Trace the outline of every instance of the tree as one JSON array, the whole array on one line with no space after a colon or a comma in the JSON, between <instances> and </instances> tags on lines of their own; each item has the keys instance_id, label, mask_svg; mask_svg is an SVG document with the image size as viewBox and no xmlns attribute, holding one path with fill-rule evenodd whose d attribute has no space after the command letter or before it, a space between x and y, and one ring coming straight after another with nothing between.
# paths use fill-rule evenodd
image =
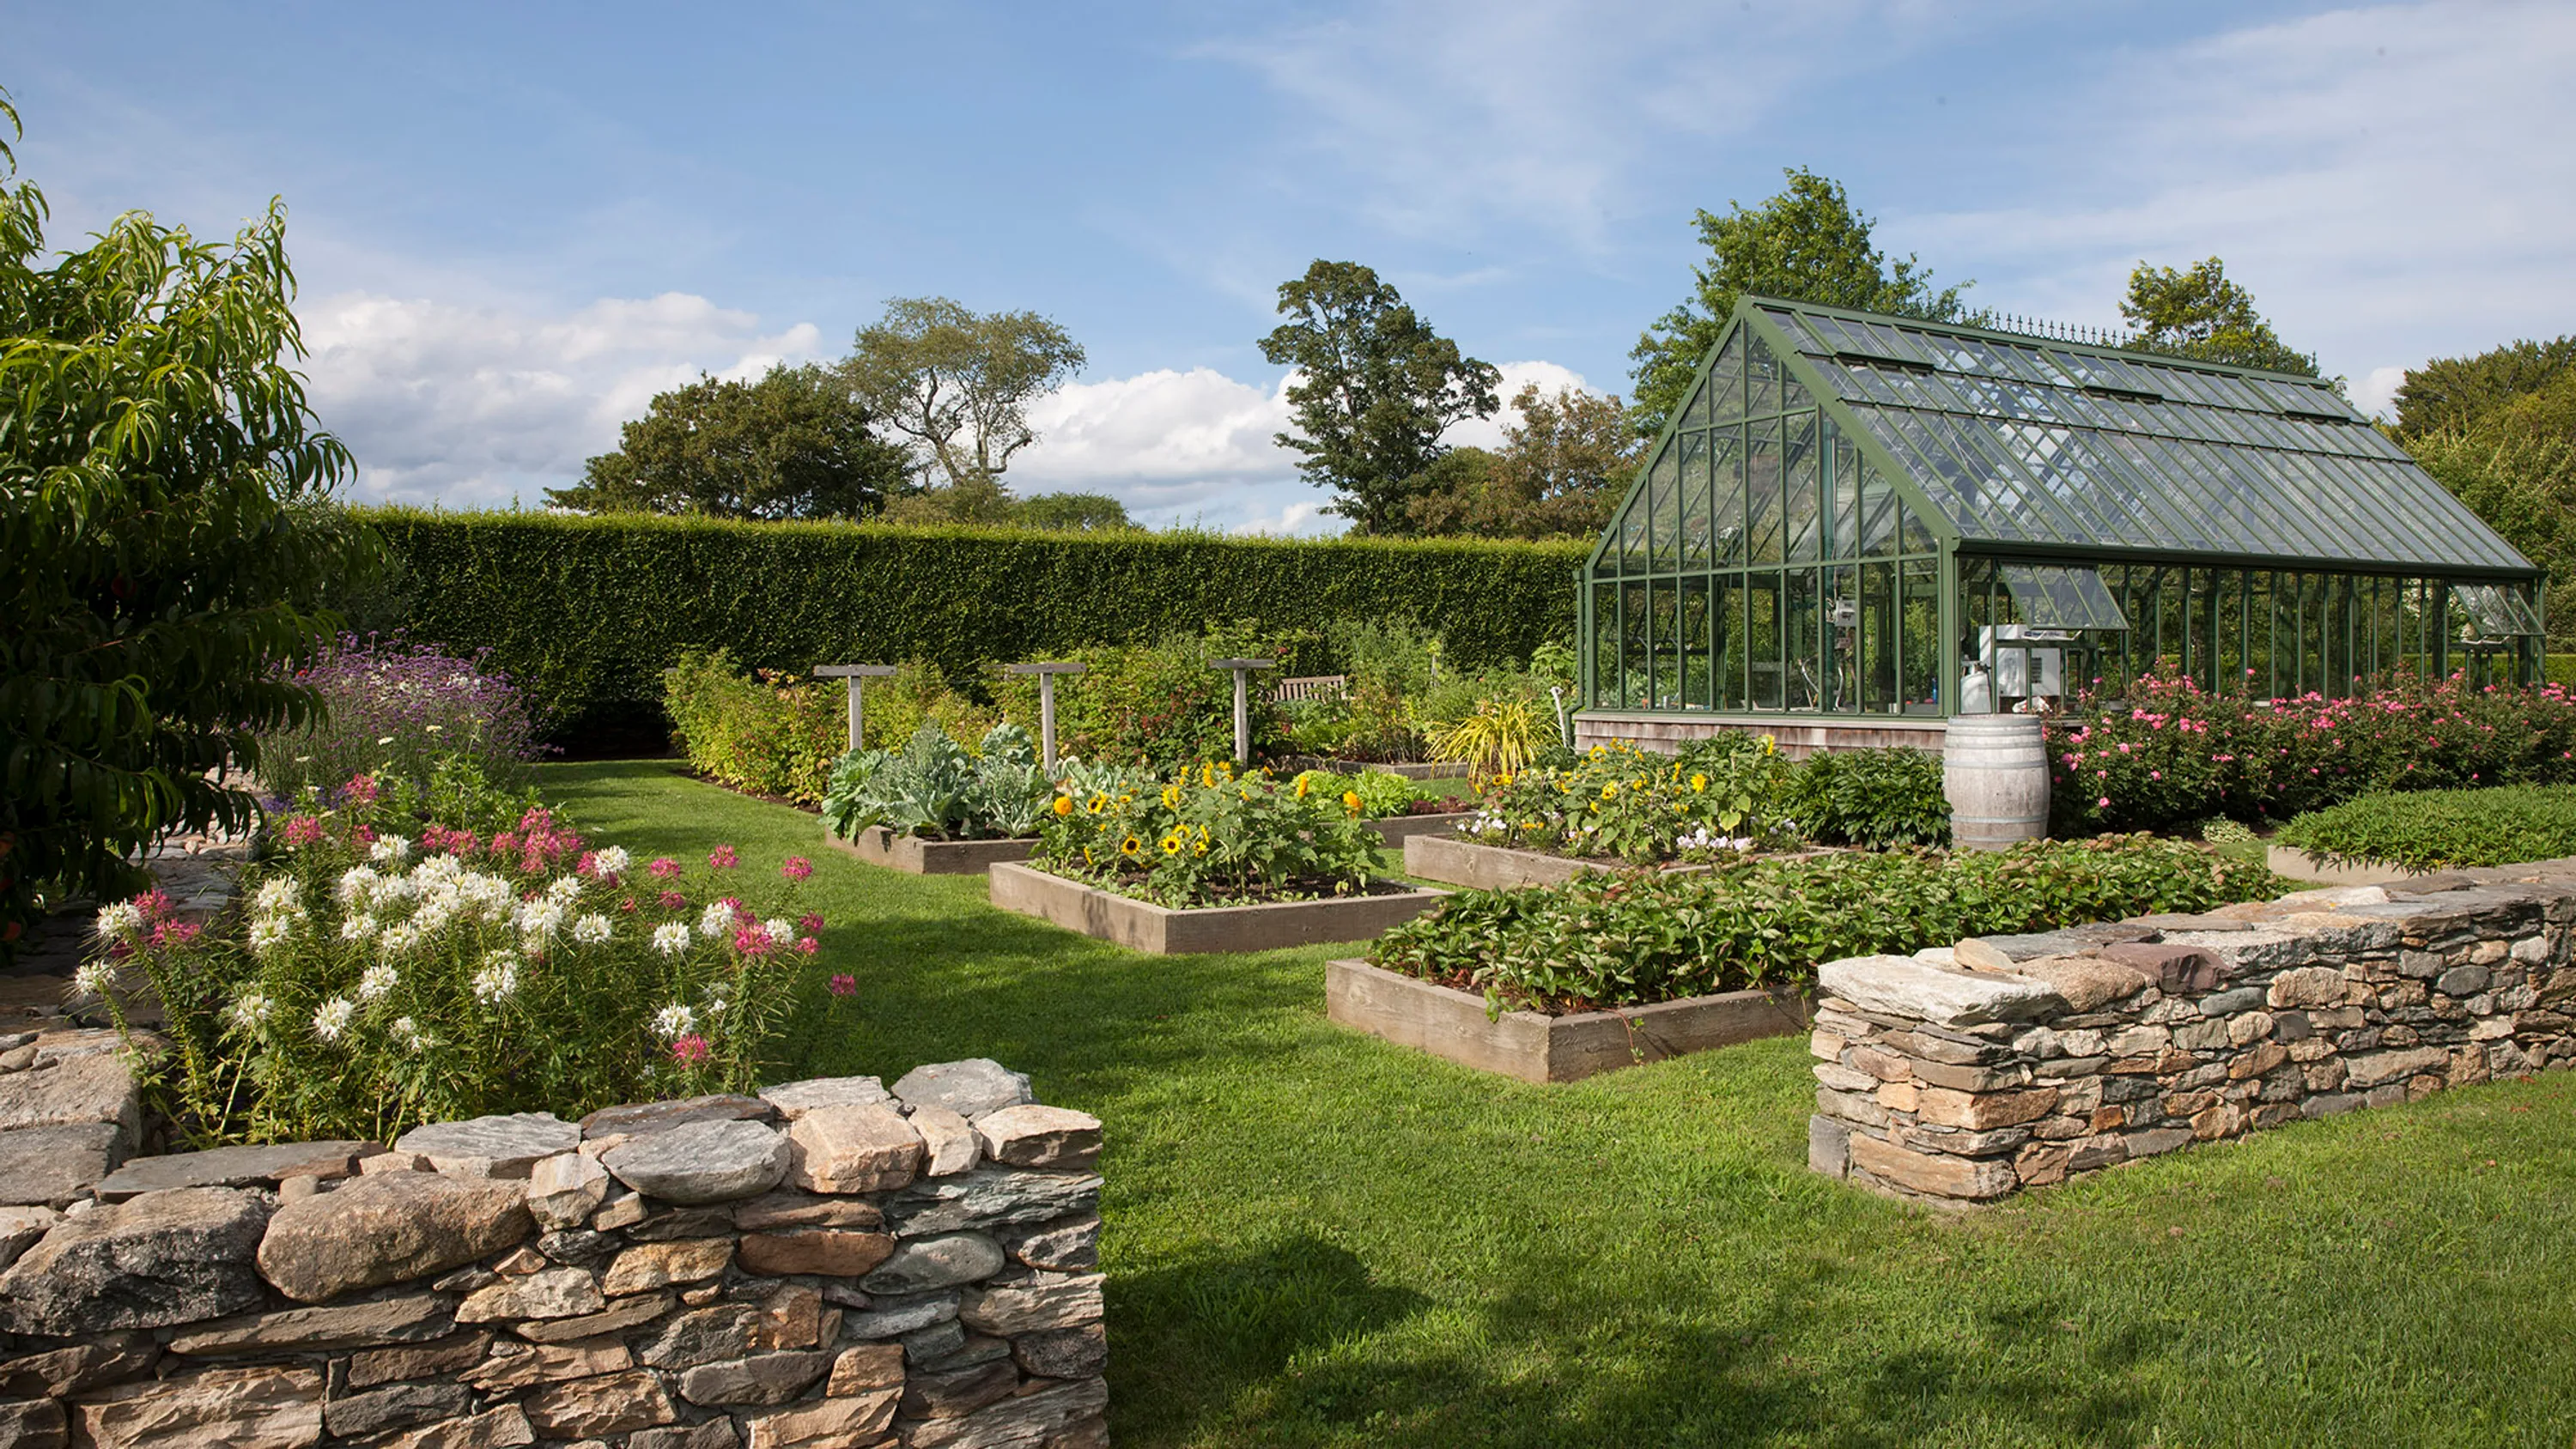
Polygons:
<instances>
[{"instance_id":1,"label":"tree","mask_svg":"<svg viewBox=\"0 0 2576 1449\"><path fill-rule=\"evenodd\" d=\"M1853 210L1842 185L1802 167L1784 170L1789 187L1752 210L1730 200L1727 216L1697 210L1694 224L1710 258L1695 270L1695 294L1651 325L1632 351L1635 404L1631 423L1642 436L1654 437L1685 398L1701 361L1720 337L1741 295L1750 294L1936 321L1980 321L1963 304L1960 294L1974 282L1936 290L1915 256L1891 260L1871 244L1875 221Z\"/></svg>"},{"instance_id":2,"label":"tree","mask_svg":"<svg viewBox=\"0 0 2576 1449\"><path fill-rule=\"evenodd\" d=\"M2488 409L2464 425L2439 427L2403 440L2420 464L2497 533L2550 575L2546 611L2553 639L2576 636L2576 369L2562 371L2533 391Z\"/></svg>"},{"instance_id":3,"label":"tree","mask_svg":"<svg viewBox=\"0 0 2576 1449\"><path fill-rule=\"evenodd\" d=\"M1455 343L1439 336L1366 265L1318 259L1302 277L1280 285L1277 312L1294 319L1276 328L1259 343L1267 361L1296 368L1297 378L1286 391L1297 432L1275 434L1276 442L1301 454L1300 469L1315 484L1337 492L1328 510L1351 518L1359 534L1401 533L1410 528L1406 508L1414 483L1443 453L1440 439L1450 425L1468 416L1491 417L1497 409L1498 370L1463 354Z\"/></svg>"},{"instance_id":4,"label":"tree","mask_svg":"<svg viewBox=\"0 0 2576 1449\"><path fill-rule=\"evenodd\" d=\"M71 890L110 900L140 890L144 876L128 859L168 831L248 827L259 808L233 767L256 768L259 732L298 726L319 706L315 693L291 679L336 622L319 602L329 581L367 575L382 564L382 543L329 503L330 490L353 466L346 448L316 427L292 361L302 356L280 202L223 245L131 212L109 223L85 249L45 258L46 201L33 183L4 184L18 173L8 140L0 138L0 959L9 955L46 896ZM18 135L17 115L0 93L0 118Z\"/></svg>"},{"instance_id":5,"label":"tree","mask_svg":"<svg viewBox=\"0 0 2576 1449\"><path fill-rule=\"evenodd\" d=\"M1605 526L1628 486L1644 448L1620 399L1567 387L1546 398L1535 384L1526 384L1511 402L1520 420L1506 430L1500 453L1459 447L1441 461L1465 463L1446 472L1436 466L1430 483L1409 504L1415 524L1425 533L1527 538L1591 537Z\"/></svg>"},{"instance_id":6,"label":"tree","mask_svg":"<svg viewBox=\"0 0 2576 1449\"><path fill-rule=\"evenodd\" d=\"M874 436L866 410L831 373L819 367L779 365L754 383L710 378L655 396L645 417L623 425L620 450L589 459L581 485L547 492L548 504L581 512L688 514L739 519L864 518L906 489L909 464L905 451Z\"/></svg>"},{"instance_id":7,"label":"tree","mask_svg":"<svg viewBox=\"0 0 2576 1449\"><path fill-rule=\"evenodd\" d=\"M1066 492L1034 495L1017 502L1009 520L1016 526L1049 531L1094 532L1123 530L1135 527L1121 502L1106 494Z\"/></svg>"},{"instance_id":8,"label":"tree","mask_svg":"<svg viewBox=\"0 0 2576 1449\"><path fill-rule=\"evenodd\" d=\"M2412 439L2447 429L2465 428L2516 398L2536 393L2576 368L2576 336L2563 336L2549 342L2521 340L2469 358L2435 359L2406 372L2396 397L2398 415L2397 432L2401 439Z\"/></svg>"},{"instance_id":9,"label":"tree","mask_svg":"<svg viewBox=\"0 0 2576 1449\"><path fill-rule=\"evenodd\" d=\"M952 488L975 480L997 484L1012 455L1036 440L1024 417L1025 403L1070 379L1086 362L1084 351L1060 326L1032 312L978 314L947 298L894 298L880 321L857 331L853 352L838 368L849 389L873 417L910 439L922 474L939 473Z\"/></svg>"},{"instance_id":10,"label":"tree","mask_svg":"<svg viewBox=\"0 0 2576 1449\"><path fill-rule=\"evenodd\" d=\"M2314 377L2321 376L2315 356L2290 349L2259 314L2250 291L2225 277L2222 260L2213 256L2182 270L2152 267L2142 260L2133 271L2120 313L2137 331L2126 346L2133 350Z\"/></svg>"}]
</instances>

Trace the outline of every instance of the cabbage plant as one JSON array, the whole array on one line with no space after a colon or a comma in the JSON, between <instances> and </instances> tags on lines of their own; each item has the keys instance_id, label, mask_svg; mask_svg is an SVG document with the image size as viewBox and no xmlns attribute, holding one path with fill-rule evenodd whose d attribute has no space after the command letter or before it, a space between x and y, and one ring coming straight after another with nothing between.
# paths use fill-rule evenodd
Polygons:
<instances>
[{"instance_id":1,"label":"cabbage plant","mask_svg":"<svg viewBox=\"0 0 2576 1449\"><path fill-rule=\"evenodd\" d=\"M836 835L847 839L878 825L895 834L945 839L1008 838L1034 834L1050 782L1027 730L1005 722L988 731L972 752L958 745L934 724L925 724L901 751L863 750L846 753L836 765L821 809L827 827Z\"/></svg>"}]
</instances>

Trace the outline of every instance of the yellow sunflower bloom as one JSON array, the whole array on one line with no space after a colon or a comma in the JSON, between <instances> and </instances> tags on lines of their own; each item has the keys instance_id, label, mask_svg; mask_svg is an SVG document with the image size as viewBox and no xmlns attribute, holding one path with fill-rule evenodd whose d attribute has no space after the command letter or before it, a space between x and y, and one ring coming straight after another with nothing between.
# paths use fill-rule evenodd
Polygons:
<instances>
[{"instance_id":1,"label":"yellow sunflower bloom","mask_svg":"<svg viewBox=\"0 0 2576 1449\"><path fill-rule=\"evenodd\" d=\"M1178 809L1182 796L1181 788L1177 785L1165 786L1161 793L1162 802L1166 808Z\"/></svg>"},{"instance_id":2,"label":"yellow sunflower bloom","mask_svg":"<svg viewBox=\"0 0 2576 1449\"><path fill-rule=\"evenodd\" d=\"M1121 847L1122 856L1135 857L1142 851L1144 844L1140 838L1130 835L1123 840Z\"/></svg>"},{"instance_id":3,"label":"yellow sunflower bloom","mask_svg":"<svg viewBox=\"0 0 2576 1449\"><path fill-rule=\"evenodd\" d=\"M1053 803L1053 813L1060 818L1068 816L1074 812L1075 806L1071 798L1066 796L1058 796Z\"/></svg>"},{"instance_id":4,"label":"yellow sunflower bloom","mask_svg":"<svg viewBox=\"0 0 2576 1449\"><path fill-rule=\"evenodd\" d=\"M1302 774L1295 780L1294 793L1296 799L1302 800L1308 796L1311 782L1308 777Z\"/></svg>"},{"instance_id":5,"label":"yellow sunflower bloom","mask_svg":"<svg viewBox=\"0 0 2576 1449\"><path fill-rule=\"evenodd\" d=\"M1355 814L1361 810L1363 803L1360 796L1355 792L1346 792L1342 798L1346 808Z\"/></svg>"},{"instance_id":6,"label":"yellow sunflower bloom","mask_svg":"<svg viewBox=\"0 0 2576 1449\"><path fill-rule=\"evenodd\" d=\"M1160 847L1166 855L1176 855L1182 848L1183 843L1178 833L1165 836L1160 842Z\"/></svg>"},{"instance_id":7,"label":"yellow sunflower bloom","mask_svg":"<svg viewBox=\"0 0 2576 1449\"><path fill-rule=\"evenodd\" d=\"M1690 781L1692 790L1696 793L1705 792L1708 783L1707 778L1704 774L1693 774Z\"/></svg>"},{"instance_id":8,"label":"yellow sunflower bloom","mask_svg":"<svg viewBox=\"0 0 2576 1449\"><path fill-rule=\"evenodd\" d=\"M1599 797L1605 800L1615 798L1618 791L1618 783L1614 781L1603 784Z\"/></svg>"}]
</instances>

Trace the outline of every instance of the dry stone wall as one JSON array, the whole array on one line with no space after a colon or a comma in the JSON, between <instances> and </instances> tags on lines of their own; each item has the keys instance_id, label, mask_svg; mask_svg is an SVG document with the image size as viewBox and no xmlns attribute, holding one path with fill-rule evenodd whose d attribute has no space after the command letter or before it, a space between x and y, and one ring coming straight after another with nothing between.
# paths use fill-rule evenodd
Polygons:
<instances>
[{"instance_id":1,"label":"dry stone wall","mask_svg":"<svg viewBox=\"0 0 2576 1449\"><path fill-rule=\"evenodd\" d=\"M631 1449L1087 1449L1106 1444L1097 1119L1033 1101L1025 1077L981 1059L919 1068L887 1090L875 1077L800 1081L760 1093L611 1108L574 1124L533 1113L423 1126L393 1143L295 1143L133 1159L0 1218L0 1448L367 1445L387 1449L493 1449L542 1444Z\"/></svg>"},{"instance_id":2,"label":"dry stone wall","mask_svg":"<svg viewBox=\"0 0 2576 1449\"><path fill-rule=\"evenodd\" d=\"M2031 936L1973 940L1907 957L1859 957L1822 966L1813 1040L1818 1109L1809 1126L1813 1168L1891 1193L1948 1204L1988 1203L2020 1190L2203 1142L2576 1062L2576 968L2569 967L2570 923L2576 921L2576 861L2555 861L2368 887L2306 892L2195 916L2159 916Z\"/></svg>"}]
</instances>

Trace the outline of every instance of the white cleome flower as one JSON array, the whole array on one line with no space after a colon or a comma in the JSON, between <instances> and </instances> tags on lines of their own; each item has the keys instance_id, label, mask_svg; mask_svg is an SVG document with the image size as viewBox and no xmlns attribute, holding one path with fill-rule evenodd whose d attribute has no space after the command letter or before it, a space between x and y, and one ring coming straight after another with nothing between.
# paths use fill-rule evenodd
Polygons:
<instances>
[{"instance_id":1,"label":"white cleome flower","mask_svg":"<svg viewBox=\"0 0 2576 1449\"><path fill-rule=\"evenodd\" d=\"M340 938L350 941L360 941L370 938L379 928L379 923L374 917L364 914L354 914L345 918L340 929Z\"/></svg>"},{"instance_id":2,"label":"white cleome flower","mask_svg":"<svg viewBox=\"0 0 2576 1449\"><path fill-rule=\"evenodd\" d=\"M651 944L654 950L667 956L680 954L689 947L692 937L690 929L685 923L673 922L657 927L651 936Z\"/></svg>"},{"instance_id":3,"label":"white cleome flower","mask_svg":"<svg viewBox=\"0 0 2576 1449\"><path fill-rule=\"evenodd\" d=\"M593 869L602 876L623 875L631 866L631 855L622 847L609 846L596 851L593 856Z\"/></svg>"},{"instance_id":4,"label":"white cleome flower","mask_svg":"<svg viewBox=\"0 0 2576 1449\"><path fill-rule=\"evenodd\" d=\"M613 934L613 922L604 914L591 913L580 917L573 926L571 934L577 942L587 945L597 945L609 941Z\"/></svg>"},{"instance_id":5,"label":"white cleome flower","mask_svg":"<svg viewBox=\"0 0 2576 1449\"><path fill-rule=\"evenodd\" d=\"M389 1024L389 1032L396 1043L416 1053L435 1045L435 1039L420 1030L412 1017L402 1015Z\"/></svg>"},{"instance_id":6,"label":"white cleome flower","mask_svg":"<svg viewBox=\"0 0 2576 1449\"><path fill-rule=\"evenodd\" d=\"M253 912L260 915L290 915L301 914L303 910L300 883L291 877L279 877L264 882L254 895Z\"/></svg>"},{"instance_id":7,"label":"white cleome flower","mask_svg":"<svg viewBox=\"0 0 2576 1449\"><path fill-rule=\"evenodd\" d=\"M565 912L561 906L547 899L520 904L515 914L516 926L523 936L540 941L550 937L560 930L564 922Z\"/></svg>"},{"instance_id":8,"label":"white cleome flower","mask_svg":"<svg viewBox=\"0 0 2576 1449\"><path fill-rule=\"evenodd\" d=\"M415 909L409 923L416 932L425 934L439 930L453 918L458 908L454 898L440 894L425 900Z\"/></svg>"},{"instance_id":9,"label":"white cleome flower","mask_svg":"<svg viewBox=\"0 0 2576 1449\"><path fill-rule=\"evenodd\" d=\"M698 934L708 938L721 938L732 929L735 918L733 907L719 901L706 907L698 921Z\"/></svg>"},{"instance_id":10,"label":"white cleome flower","mask_svg":"<svg viewBox=\"0 0 2576 1449\"><path fill-rule=\"evenodd\" d=\"M380 878L379 873L367 866L359 865L341 874L334 886L334 895L343 906L349 906L361 899Z\"/></svg>"},{"instance_id":11,"label":"white cleome flower","mask_svg":"<svg viewBox=\"0 0 2576 1449\"><path fill-rule=\"evenodd\" d=\"M73 984L77 992L105 998L112 982L112 972L104 960L89 960L80 964L73 974Z\"/></svg>"},{"instance_id":12,"label":"white cleome flower","mask_svg":"<svg viewBox=\"0 0 2576 1449\"><path fill-rule=\"evenodd\" d=\"M411 843L407 838L396 835L385 835L371 843L369 854L372 861L382 864L398 865L408 859L411 853Z\"/></svg>"},{"instance_id":13,"label":"white cleome flower","mask_svg":"<svg viewBox=\"0 0 2576 1449\"><path fill-rule=\"evenodd\" d=\"M286 941L291 933L293 919L283 916L263 916L252 921L249 931L249 945L254 954L265 955Z\"/></svg>"},{"instance_id":14,"label":"white cleome flower","mask_svg":"<svg viewBox=\"0 0 2576 1449\"><path fill-rule=\"evenodd\" d=\"M347 998L333 998L324 1002L316 1011L313 1018L313 1028L316 1036L326 1042L337 1042L347 1031L356 1013L356 1003Z\"/></svg>"},{"instance_id":15,"label":"white cleome flower","mask_svg":"<svg viewBox=\"0 0 2576 1449\"><path fill-rule=\"evenodd\" d=\"M762 928L776 945L782 948L792 943L796 937L795 923L783 918L778 918L762 922Z\"/></svg>"},{"instance_id":16,"label":"white cleome flower","mask_svg":"<svg viewBox=\"0 0 2576 1449\"><path fill-rule=\"evenodd\" d=\"M397 969L390 964L381 962L370 966L362 973L356 992L359 1001L372 1003L388 995L400 979Z\"/></svg>"},{"instance_id":17,"label":"white cleome flower","mask_svg":"<svg viewBox=\"0 0 2576 1449\"><path fill-rule=\"evenodd\" d=\"M94 929L96 936L101 942L128 938L140 932L143 926L143 917L139 907L129 901L109 905L99 911Z\"/></svg>"},{"instance_id":18,"label":"white cleome flower","mask_svg":"<svg viewBox=\"0 0 2576 1449\"><path fill-rule=\"evenodd\" d=\"M273 1004L270 998L258 991L248 991L237 997L228 1010L227 1015L235 1024L245 1030L256 1030L266 1022L272 1012Z\"/></svg>"},{"instance_id":19,"label":"white cleome flower","mask_svg":"<svg viewBox=\"0 0 2576 1449\"><path fill-rule=\"evenodd\" d=\"M505 1000L514 993L518 980L519 959L507 951L496 951L490 955L472 979L471 988L478 1002L490 1005Z\"/></svg>"},{"instance_id":20,"label":"white cleome flower","mask_svg":"<svg viewBox=\"0 0 2576 1449\"><path fill-rule=\"evenodd\" d=\"M694 1029L696 1022L695 1013L685 1005L674 1004L665 1007L655 1016L653 1025L656 1033L668 1042L688 1034Z\"/></svg>"},{"instance_id":21,"label":"white cleome flower","mask_svg":"<svg viewBox=\"0 0 2576 1449\"><path fill-rule=\"evenodd\" d=\"M412 950L419 944L421 937L419 932L407 924L398 924L385 927L379 939L379 947L386 955L402 955Z\"/></svg>"},{"instance_id":22,"label":"white cleome flower","mask_svg":"<svg viewBox=\"0 0 2576 1449\"><path fill-rule=\"evenodd\" d=\"M580 897L585 884L578 875L567 875L556 877L546 888L546 898L558 907L567 907Z\"/></svg>"}]
</instances>

